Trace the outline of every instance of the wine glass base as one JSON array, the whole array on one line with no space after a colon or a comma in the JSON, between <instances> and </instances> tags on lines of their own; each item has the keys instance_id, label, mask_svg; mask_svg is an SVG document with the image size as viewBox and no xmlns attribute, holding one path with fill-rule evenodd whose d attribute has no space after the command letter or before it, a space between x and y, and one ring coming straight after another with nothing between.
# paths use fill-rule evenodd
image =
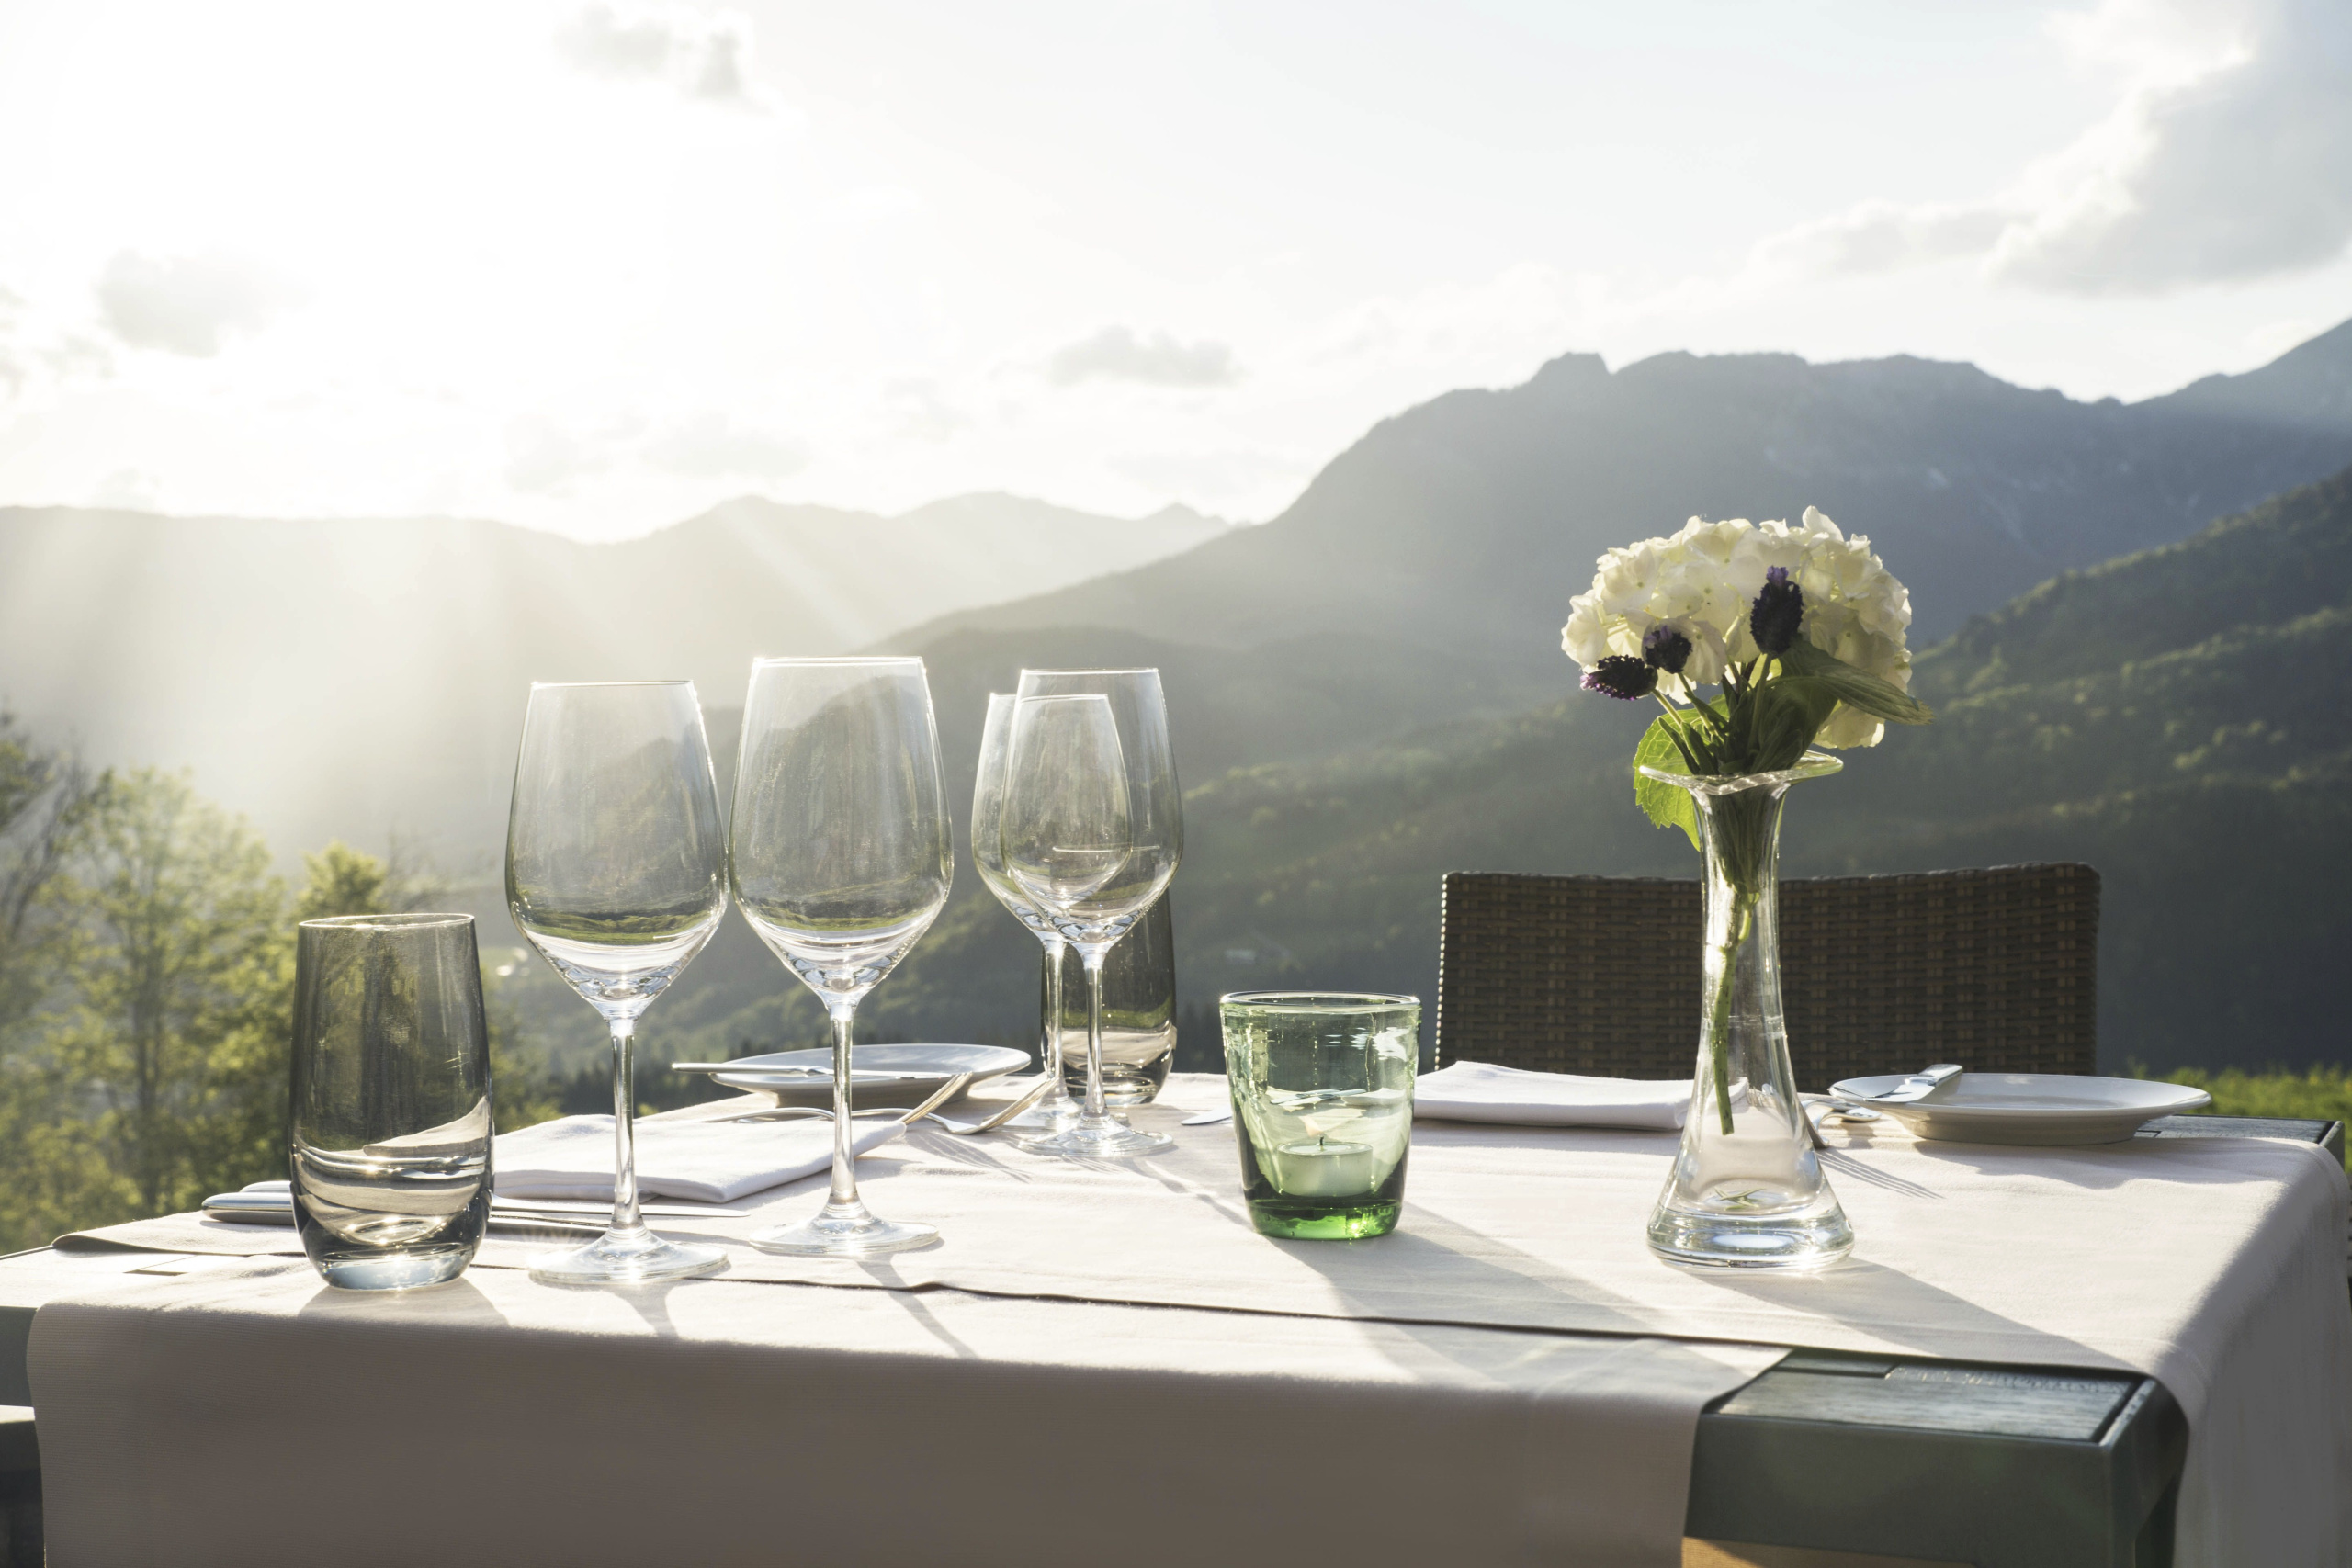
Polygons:
<instances>
[{"instance_id":1,"label":"wine glass base","mask_svg":"<svg viewBox=\"0 0 2352 1568\"><path fill-rule=\"evenodd\" d=\"M544 1283L575 1285L631 1284L690 1278L717 1273L725 1268L728 1260L722 1248L673 1243L641 1231L633 1235L612 1232L582 1247L532 1258L528 1269L531 1279Z\"/></svg>"},{"instance_id":2,"label":"wine glass base","mask_svg":"<svg viewBox=\"0 0 2352 1568\"><path fill-rule=\"evenodd\" d=\"M850 1219L822 1212L809 1220L760 1233L749 1238L749 1245L765 1253L788 1256L862 1257L891 1253L929 1246L939 1237L935 1227L918 1224L888 1222L863 1212Z\"/></svg>"},{"instance_id":3,"label":"wine glass base","mask_svg":"<svg viewBox=\"0 0 2352 1568\"><path fill-rule=\"evenodd\" d=\"M1082 1115L1082 1107L1066 1096L1058 1100L1042 1100L1003 1124L1004 1130L1018 1134L1057 1133L1075 1125Z\"/></svg>"},{"instance_id":4,"label":"wine glass base","mask_svg":"<svg viewBox=\"0 0 2352 1568\"><path fill-rule=\"evenodd\" d=\"M1082 1121L1061 1131L1019 1138L1016 1145L1030 1152L1072 1158L1129 1158L1151 1154L1171 1146L1174 1141L1170 1135L1142 1132L1112 1121L1091 1127Z\"/></svg>"}]
</instances>

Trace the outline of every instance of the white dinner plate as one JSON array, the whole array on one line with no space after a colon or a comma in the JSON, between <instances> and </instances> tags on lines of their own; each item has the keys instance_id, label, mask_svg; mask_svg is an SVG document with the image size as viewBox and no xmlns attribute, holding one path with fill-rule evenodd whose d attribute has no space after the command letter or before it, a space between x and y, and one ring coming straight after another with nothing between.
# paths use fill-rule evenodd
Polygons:
<instances>
[{"instance_id":1,"label":"white dinner plate","mask_svg":"<svg viewBox=\"0 0 2352 1568\"><path fill-rule=\"evenodd\" d=\"M2199 1110L2211 1102L2208 1092L2186 1086L2145 1079L2059 1075L1966 1072L1944 1085L1928 1099L1907 1103L1872 1104L1871 1109L1899 1120L1919 1137L1937 1140L2011 1145L2081 1145L2124 1141L2152 1119ZM1904 1075L1851 1078L1833 1086L1833 1093L1862 1100L1892 1090L1904 1081Z\"/></svg>"},{"instance_id":2,"label":"white dinner plate","mask_svg":"<svg viewBox=\"0 0 2352 1568\"><path fill-rule=\"evenodd\" d=\"M856 1080L853 1099L859 1107L912 1106L922 1101L958 1073L972 1073L975 1083L1024 1067L1031 1060L1025 1053L1006 1047L967 1044L907 1043L862 1045L852 1048L853 1072L910 1075ZM723 1086L771 1093L781 1106L829 1106L831 1099L831 1049L812 1048L743 1057L711 1076ZM820 1067L822 1073L784 1075L760 1072L761 1067Z\"/></svg>"}]
</instances>

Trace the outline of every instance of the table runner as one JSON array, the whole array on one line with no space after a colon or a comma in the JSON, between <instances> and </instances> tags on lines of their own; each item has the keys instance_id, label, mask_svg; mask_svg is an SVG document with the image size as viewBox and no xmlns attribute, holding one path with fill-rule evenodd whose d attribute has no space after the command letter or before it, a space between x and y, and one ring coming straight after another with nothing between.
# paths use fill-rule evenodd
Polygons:
<instances>
[{"instance_id":1,"label":"table runner","mask_svg":"<svg viewBox=\"0 0 2352 1568\"><path fill-rule=\"evenodd\" d=\"M1780 1359L1780 1349L909 1292L702 1280L621 1291L550 1289L504 1269L399 1298L329 1292L300 1261L258 1258L182 1279L111 1287L42 1307L32 1344L51 1564L397 1565L868 1563L897 1568L1130 1563L1148 1568L1333 1561L1375 1568L1544 1563L1669 1568L1678 1562L1697 1413Z\"/></svg>"},{"instance_id":2,"label":"table runner","mask_svg":"<svg viewBox=\"0 0 2352 1568\"><path fill-rule=\"evenodd\" d=\"M1404 1221L1396 1235L1369 1244L1273 1243L1253 1235L1241 1207L1231 1128L1177 1128L1179 1146L1157 1158L1102 1166L1046 1160L992 1141L918 1132L860 1163L876 1210L940 1225L941 1247L857 1265L733 1250L730 1278L1025 1296L1370 1320L1735 1341L2052 1365L2131 1368L2162 1379L2188 1415L2193 1437L2181 1504L2182 1562L2336 1561L2352 1531L2343 1501L2352 1472L2352 1318L2336 1266L2346 1198L2342 1169L2321 1149L2278 1139L2165 1139L2084 1148L2025 1149L1921 1142L1887 1122L1832 1132L1827 1166L1860 1239L1850 1262L1810 1280L1675 1270L1649 1257L1641 1230L1677 1145L1663 1134L1417 1124ZM734 1238L821 1201L820 1182L780 1190L755 1219L684 1226L678 1233ZM1179 1078L1137 1123L1172 1128L1183 1107L1213 1104L1223 1080ZM168 1247L228 1228L181 1220L109 1233ZM506 1241L484 1247L482 1263L511 1267L533 1248ZM291 1245L283 1237L217 1239L231 1248Z\"/></svg>"}]
</instances>

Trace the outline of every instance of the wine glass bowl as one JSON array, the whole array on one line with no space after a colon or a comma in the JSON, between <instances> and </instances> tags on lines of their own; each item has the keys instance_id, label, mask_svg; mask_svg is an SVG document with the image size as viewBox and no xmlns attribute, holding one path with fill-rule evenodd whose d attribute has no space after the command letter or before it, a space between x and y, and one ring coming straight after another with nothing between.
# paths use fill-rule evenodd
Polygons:
<instances>
[{"instance_id":1,"label":"wine glass bowl","mask_svg":"<svg viewBox=\"0 0 2352 1568\"><path fill-rule=\"evenodd\" d=\"M871 1213L857 1194L851 1145L851 1032L857 1003L900 963L944 907L953 875L952 836L945 810L933 715L922 662L915 659L778 659L755 661L747 695L727 864L737 904L760 941L826 1006L834 1050L835 1152L829 1202L813 1219L755 1235L751 1245L776 1254L865 1256L926 1245L937 1235L930 1226L887 1222Z\"/></svg>"},{"instance_id":2,"label":"wine glass bowl","mask_svg":"<svg viewBox=\"0 0 2352 1568\"><path fill-rule=\"evenodd\" d=\"M1004 863L1002 815L1015 698L1012 694L989 694L980 742L969 829L969 846L975 868L985 886L1044 946L1038 1067L1048 1076L1037 1102L1007 1124L1016 1133L1063 1128L1078 1117L1079 1108L1069 1096L1064 1078L1061 1042L1063 1004L1062 968L1068 947L1050 918L1019 885Z\"/></svg>"},{"instance_id":3,"label":"wine glass bowl","mask_svg":"<svg viewBox=\"0 0 2352 1568\"><path fill-rule=\"evenodd\" d=\"M1107 932L1134 918L1119 885L1134 847L1123 754L1112 706L1098 694L1026 698L1016 702L1001 828L1003 863L1014 884L1043 909L1057 931L1069 942L1116 940Z\"/></svg>"},{"instance_id":4,"label":"wine glass bowl","mask_svg":"<svg viewBox=\"0 0 2352 1568\"><path fill-rule=\"evenodd\" d=\"M1167 890L1182 855L1182 807L1159 678L1156 670L1071 671L1023 671L1012 718L1001 826L1002 853L1009 875L1042 908L1060 937L1081 955L1089 988L1086 1099L1080 1118L1065 1128L1020 1139L1023 1148L1071 1157L1129 1157L1168 1147L1172 1139L1127 1127L1106 1109L1102 1088L1103 964L1106 954Z\"/></svg>"},{"instance_id":5,"label":"wine glass bowl","mask_svg":"<svg viewBox=\"0 0 2352 1568\"><path fill-rule=\"evenodd\" d=\"M607 1233L588 1247L532 1260L532 1277L559 1284L636 1282L711 1273L725 1266L721 1249L666 1242L645 1228L639 1210L634 1161L633 1047L637 1021L708 942L725 912L724 832L699 703L690 681L533 685L518 757L509 823L505 872L509 911L526 940L606 1021L614 1050L615 1213Z\"/></svg>"}]
</instances>

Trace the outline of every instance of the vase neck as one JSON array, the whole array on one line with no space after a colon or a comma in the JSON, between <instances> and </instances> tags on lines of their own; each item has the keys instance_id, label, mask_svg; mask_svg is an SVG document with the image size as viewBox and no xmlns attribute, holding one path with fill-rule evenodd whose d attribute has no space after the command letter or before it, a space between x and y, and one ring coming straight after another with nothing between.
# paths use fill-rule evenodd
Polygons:
<instances>
[{"instance_id":1,"label":"vase neck","mask_svg":"<svg viewBox=\"0 0 2352 1568\"><path fill-rule=\"evenodd\" d=\"M1712 918L1717 903L1726 900L1769 908L1775 900L1778 840L1787 784L1776 781L1736 793L1693 794L1699 823L1706 899Z\"/></svg>"}]
</instances>

